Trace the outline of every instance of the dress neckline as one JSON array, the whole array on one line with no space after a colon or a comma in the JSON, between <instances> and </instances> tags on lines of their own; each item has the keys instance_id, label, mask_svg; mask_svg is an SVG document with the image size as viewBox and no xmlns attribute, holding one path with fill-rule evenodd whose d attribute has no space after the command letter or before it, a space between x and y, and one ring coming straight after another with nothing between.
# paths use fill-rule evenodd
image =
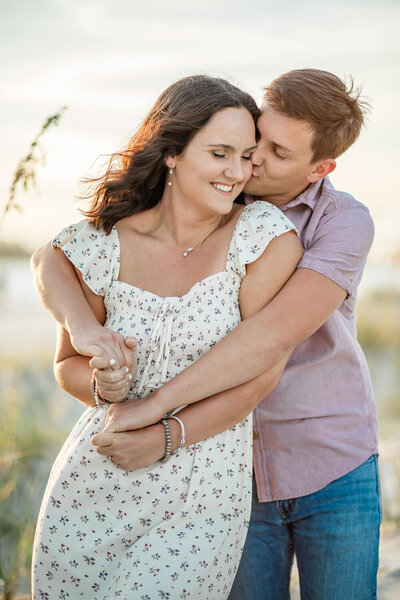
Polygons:
<instances>
[{"instance_id":1,"label":"dress neckline","mask_svg":"<svg viewBox=\"0 0 400 600\"><path fill-rule=\"evenodd\" d=\"M229 267L229 260L231 253L231 249L235 239L236 231L244 213L248 207L244 206L235 224L232 234L226 257L224 269L211 274L193 284L187 292L181 296L163 296L146 289L134 285L122 280L117 279L113 280L112 284L120 284L129 288L161 300L179 300L181 301L193 293L193 292L198 286L207 282L212 278L225 274L229 274L228 265ZM111 230L115 238L118 251L118 258L120 258L120 241L118 232L114 224Z\"/></svg>"},{"instance_id":2,"label":"dress neckline","mask_svg":"<svg viewBox=\"0 0 400 600\"><path fill-rule=\"evenodd\" d=\"M206 284L210 280L213 278L217 278L217 276L226 275L230 276L230 272L225 268L206 277L193 284L193 285L186 293L181 296L162 296L155 293L149 290L136 286L124 281L118 280L113 280L113 285L116 284L121 285L127 287L132 290L137 291L150 296L156 299L164 301L182 301L192 294L196 288Z\"/></svg>"}]
</instances>

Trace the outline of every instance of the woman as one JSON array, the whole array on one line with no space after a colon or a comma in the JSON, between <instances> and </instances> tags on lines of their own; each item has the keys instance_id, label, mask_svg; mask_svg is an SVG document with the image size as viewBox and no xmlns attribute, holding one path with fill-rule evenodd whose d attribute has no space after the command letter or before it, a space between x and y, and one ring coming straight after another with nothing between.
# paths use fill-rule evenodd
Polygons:
<instances>
[{"instance_id":1,"label":"woman","mask_svg":"<svg viewBox=\"0 0 400 600\"><path fill-rule=\"evenodd\" d=\"M86 296L99 321L125 337L137 339L138 366L133 375L121 363L113 373L97 368L94 379L89 359L76 353L65 329L60 330L56 356L58 379L65 389L90 406L71 432L53 467L43 501L35 539L33 578L34 598L150 598L227 598L244 544L251 499L251 419L195 445L184 445L184 422L172 412L185 402L179 400L168 415L152 401L152 392L207 351L241 321L262 308L290 277L302 252L291 223L275 208L258 201L244 208L233 204L251 174L250 152L255 148L255 122L259 111L251 97L225 81L200 75L176 82L162 94L123 155L120 167L111 166L95 191L88 221L64 229L54 241L76 268ZM165 454L161 462L129 473L93 448L92 438L113 422L114 404L108 409L107 401L120 402L128 396L132 398L119 405L153 423L164 417L158 427L165 435ZM181 426L181 447L171 455L170 425Z\"/></svg>"}]
</instances>

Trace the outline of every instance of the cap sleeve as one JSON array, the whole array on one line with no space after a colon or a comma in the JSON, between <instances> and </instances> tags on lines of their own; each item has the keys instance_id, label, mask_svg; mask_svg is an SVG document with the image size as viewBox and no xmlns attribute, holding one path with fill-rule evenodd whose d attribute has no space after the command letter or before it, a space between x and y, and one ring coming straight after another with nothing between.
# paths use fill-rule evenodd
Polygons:
<instances>
[{"instance_id":1,"label":"cap sleeve","mask_svg":"<svg viewBox=\"0 0 400 600\"><path fill-rule=\"evenodd\" d=\"M112 282L118 278L120 261L119 252L119 243L117 231L114 227L109 235L102 231L97 229L87 221L83 221L65 228L52 240L52 246L61 249L74 266L81 272L84 281L95 294L104 296Z\"/></svg>"},{"instance_id":2,"label":"cap sleeve","mask_svg":"<svg viewBox=\"0 0 400 600\"><path fill-rule=\"evenodd\" d=\"M246 274L245 265L255 261L260 257L270 242L275 238L287 232L292 230L298 234L297 230L291 221L284 215L282 211L273 205L265 201L254 201L243 209L235 228L230 249L228 256L228 261L237 272L243 276Z\"/></svg>"}]
</instances>

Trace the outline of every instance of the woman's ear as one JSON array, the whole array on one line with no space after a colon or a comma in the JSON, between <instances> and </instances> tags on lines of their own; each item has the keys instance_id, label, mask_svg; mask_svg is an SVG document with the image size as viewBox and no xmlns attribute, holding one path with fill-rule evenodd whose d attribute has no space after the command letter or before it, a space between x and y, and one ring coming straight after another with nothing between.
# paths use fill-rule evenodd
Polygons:
<instances>
[{"instance_id":1,"label":"woman's ear","mask_svg":"<svg viewBox=\"0 0 400 600\"><path fill-rule=\"evenodd\" d=\"M164 162L168 169L175 168L176 164L176 158L173 156L167 156L166 158L165 156Z\"/></svg>"}]
</instances>

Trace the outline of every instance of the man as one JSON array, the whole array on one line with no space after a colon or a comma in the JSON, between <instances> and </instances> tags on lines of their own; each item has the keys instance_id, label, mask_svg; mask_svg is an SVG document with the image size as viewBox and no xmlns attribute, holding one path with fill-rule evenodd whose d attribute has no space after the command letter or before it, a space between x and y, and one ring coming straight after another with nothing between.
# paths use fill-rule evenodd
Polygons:
<instances>
[{"instance_id":1,"label":"man","mask_svg":"<svg viewBox=\"0 0 400 600\"><path fill-rule=\"evenodd\" d=\"M201 359L164 386L165 393L182 398L182 404L196 402L179 413L187 429L187 443L193 443L239 422L261 399L259 381L264 377L264 390L272 389L292 349L296 347L275 389L260 403L254 414L254 492L253 509L245 549L231 596L232 600L288 599L291 566L296 552L302 597L308 600L362 600L375 597L378 560L379 523L381 518L376 455L376 414L367 365L356 339L354 308L357 290L373 236L373 225L367 209L349 195L335 190L326 176L336 167L335 159L357 139L364 119L363 106L356 93L334 75L313 68L288 72L266 88L265 103L258 123L260 138L253 156L253 174L245 193L279 206L298 228L305 251L294 276L267 307L243 323ZM98 435L99 450L127 469L158 461L166 449L161 426L155 425L143 431ZM110 356L118 341L114 333L102 332L89 314L84 314L82 299L76 294L62 313L54 315L71 332L74 345L82 354L95 355L100 347ZM39 288L45 289L55 251L48 248L36 255ZM178 423L171 426L174 448L180 444ZM61 305L46 294L49 308ZM40 255L46 255L46 275Z\"/></svg>"},{"instance_id":2,"label":"man","mask_svg":"<svg viewBox=\"0 0 400 600\"><path fill-rule=\"evenodd\" d=\"M291 309L302 319L313 310L314 302L321 309L332 302L336 309L313 335L297 346L277 387L255 411L254 464L257 484L250 527L241 564L231 595L231 599L288 598L289 576L293 553L297 555L302 599L375 598L380 513L378 477L376 467L376 425L373 395L365 359L357 343L353 313L357 288L373 235L373 226L367 210L347 195L334 190L328 180L314 177L334 170L334 161L357 137L364 118L356 98L350 99L344 85L331 74L303 69L283 76L266 89L266 107L258 122L261 138L253 157L253 177L245 191L279 206L298 228L305 252L298 266L298 277L304 268L302 285L312 285L311 307L304 312L301 297L293 297ZM304 188L304 174L312 184Z\"/></svg>"}]
</instances>

